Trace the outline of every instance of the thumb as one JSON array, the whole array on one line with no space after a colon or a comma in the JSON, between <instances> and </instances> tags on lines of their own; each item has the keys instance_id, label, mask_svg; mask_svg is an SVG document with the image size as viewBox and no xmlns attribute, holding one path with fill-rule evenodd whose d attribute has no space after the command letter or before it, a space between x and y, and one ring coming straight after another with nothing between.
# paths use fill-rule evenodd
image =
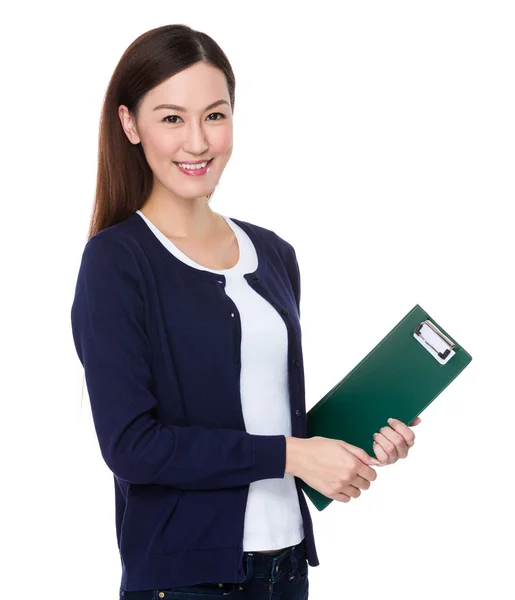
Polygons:
<instances>
[{"instance_id":1,"label":"thumb","mask_svg":"<svg viewBox=\"0 0 515 600\"><path fill-rule=\"evenodd\" d=\"M380 466L383 464L378 460L368 455L368 454L364 449L354 446L351 444L346 443L345 448L364 463L370 465L376 465Z\"/></svg>"}]
</instances>

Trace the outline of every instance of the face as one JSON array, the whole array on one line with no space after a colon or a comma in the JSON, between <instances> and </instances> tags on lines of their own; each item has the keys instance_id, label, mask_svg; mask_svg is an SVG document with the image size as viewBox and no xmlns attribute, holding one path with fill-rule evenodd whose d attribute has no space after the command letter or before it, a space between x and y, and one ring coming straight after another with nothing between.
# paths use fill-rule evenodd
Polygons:
<instances>
[{"instance_id":1,"label":"face","mask_svg":"<svg viewBox=\"0 0 515 600\"><path fill-rule=\"evenodd\" d=\"M123 104L119 108L119 115L125 132L132 143L141 143L147 161L154 174L154 184L153 193L165 193L176 197L189 199L205 197L214 190L232 153L233 132L232 113L226 79L222 71L204 63L197 63L170 78L148 92L142 100L137 122ZM210 160L206 168L192 172L198 175L187 174L176 164ZM171 104L182 108L157 107ZM224 101L216 106L210 106L219 101Z\"/></svg>"}]
</instances>

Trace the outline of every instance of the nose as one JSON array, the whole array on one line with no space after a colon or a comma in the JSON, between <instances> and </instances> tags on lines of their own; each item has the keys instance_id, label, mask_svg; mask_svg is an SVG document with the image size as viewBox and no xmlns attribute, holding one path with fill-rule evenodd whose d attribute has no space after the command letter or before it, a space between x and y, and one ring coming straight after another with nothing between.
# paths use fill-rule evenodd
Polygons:
<instances>
[{"instance_id":1,"label":"nose","mask_svg":"<svg viewBox=\"0 0 515 600\"><path fill-rule=\"evenodd\" d=\"M202 154L208 149L208 145L205 133L201 125L197 125L192 119L189 124L185 129L186 132L183 147L186 152L193 155Z\"/></svg>"}]
</instances>

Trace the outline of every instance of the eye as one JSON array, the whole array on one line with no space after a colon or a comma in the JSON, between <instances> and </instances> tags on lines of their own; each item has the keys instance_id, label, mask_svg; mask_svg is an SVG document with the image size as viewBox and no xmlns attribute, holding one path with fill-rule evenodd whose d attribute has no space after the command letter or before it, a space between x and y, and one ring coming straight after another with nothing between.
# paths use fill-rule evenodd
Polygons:
<instances>
[{"instance_id":1,"label":"eye","mask_svg":"<svg viewBox=\"0 0 515 600\"><path fill-rule=\"evenodd\" d=\"M163 121L172 124L176 124L177 122L178 121L173 121L173 122L166 120L169 119L175 119L177 118L183 120L177 115L168 115L161 120ZM226 118L224 114L219 112L215 112L210 114L209 117L213 115L219 115L223 118L221 119L209 119L212 120L221 120Z\"/></svg>"},{"instance_id":2,"label":"eye","mask_svg":"<svg viewBox=\"0 0 515 600\"><path fill-rule=\"evenodd\" d=\"M215 115L221 115L222 119L225 119L226 118L225 115L219 112L214 112L216 113L210 113L212 114L208 116ZM222 120L220 119L215 119L218 120Z\"/></svg>"}]
</instances>

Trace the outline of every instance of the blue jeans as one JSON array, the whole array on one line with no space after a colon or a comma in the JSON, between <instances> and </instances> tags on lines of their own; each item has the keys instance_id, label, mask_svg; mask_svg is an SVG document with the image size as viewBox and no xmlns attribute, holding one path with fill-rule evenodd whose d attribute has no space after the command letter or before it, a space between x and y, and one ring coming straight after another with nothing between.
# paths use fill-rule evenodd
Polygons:
<instances>
[{"instance_id":1,"label":"blue jeans","mask_svg":"<svg viewBox=\"0 0 515 600\"><path fill-rule=\"evenodd\" d=\"M293 546L274 554L266 554L255 552L245 552L243 560L246 577L245 581L241 583L225 583L221 586L216 582L177 587L139 591L126 591L120 590L119 600L205 600L218 598L229 600L302 600L308 600L309 583L308 578L308 566L305 547L305 539L297 546Z\"/></svg>"}]
</instances>

